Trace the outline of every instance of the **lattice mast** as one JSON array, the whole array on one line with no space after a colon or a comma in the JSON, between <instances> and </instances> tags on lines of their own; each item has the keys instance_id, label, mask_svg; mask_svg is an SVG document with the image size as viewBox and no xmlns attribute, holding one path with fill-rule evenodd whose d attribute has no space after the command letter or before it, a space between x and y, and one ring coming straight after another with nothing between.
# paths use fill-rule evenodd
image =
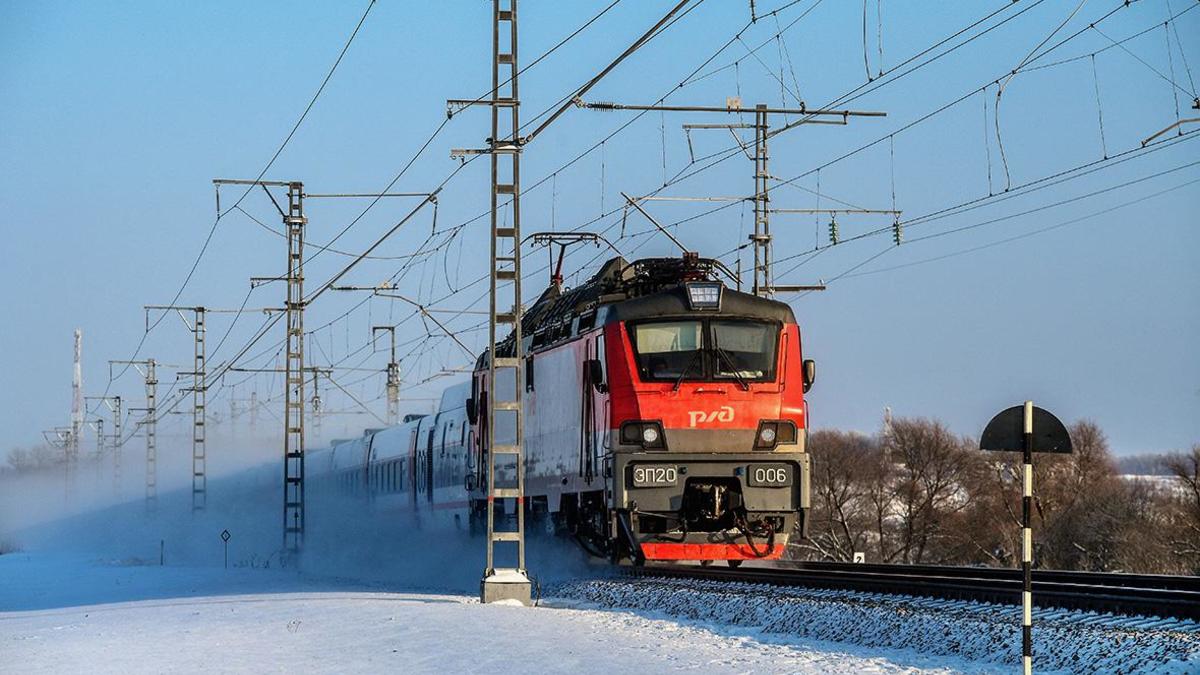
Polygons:
<instances>
[{"instance_id":1,"label":"lattice mast","mask_svg":"<svg viewBox=\"0 0 1200 675\"><path fill-rule=\"evenodd\" d=\"M755 107L754 129L755 133L754 164L754 222L755 230L752 236L754 247L754 265L753 294L762 297L771 297L774 293L771 263L772 255L772 236L770 230L769 187L769 167L767 106L760 104Z\"/></svg>"},{"instance_id":2,"label":"lattice mast","mask_svg":"<svg viewBox=\"0 0 1200 675\"><path fill-rule=\"evenodd\" d=\"M194 336L194 362L192 395L193 399L192 470L192 513L203 512L207 507L206 443L206 346L205 307L195 307L192 328Z\"/></svg>"},{"instance_id":3,"label":"lattice mast","mask_svg":"<svg viewBox=\"0 0 1200 675\"><path fill-rule=\"evenodd\" d=\"M386 392L387 408L386 421L389 426L393 426L399 423L399 400L400 378L399 364L396 357L395 326L390 325L372 327L372 338L380 331L388 331L390 339L390 356L386 371Z\"/></svg>"},{"instance_id":4,"label":"lattice mast","mask_svg":"<svg viewBox=\"0 0 1200 675\"><path fill-rule=\"evenodd\" d=\"M141 360L110 360L110 372L113 365L126 365L134 367L144 378L145 394L145 408L129 408L129 412L140 411L145 416L136 424L145 434L146 449L145 464L145 507L148 512L153 512L157 506L157 388L158 382L156 372L157 362L151 358Z\"/></svg>"},{"instance_id":5,"label":"lattice mast","mask_svg":"<svg viewBox=\"0 0 1200 675\"><path fill-rule=\"evenodd\" d=\"M205 510L207 506L207 454L206 443L207 413L206 409L207 395L206 315L211 312L226 312L231 310L214 310L201 306L145 305L147 330L150 326L150 311L176 312L184 325L193 335L193 371L180 371L178 375L192 377L192 386L180 390L192 393L192 460L191 467L192 489L192 513L196 514ZM191 312L190 322L184 312ZM148 396L147 408L151 407Z\"/></svg>"},{"instance_id":6,"label":"lattice mast","mask_svg":"<svg viewBox=\"0 0 1200 675\"><path fill-rule=\"evenodd\" d=\"M546 117L528 135L520 136L517 0L493 0L492 89L488 98L448 100L448 114L472 105L487 105L491 111L491 135L486 149L451 150L451 158L489 153L491 162L490 224L491 229L489 334L488 363L489 386L485 437L488 471L487 496L487 559L481 594L484 602L513 598L530 604L530 582L525 573L524 473L522 396L524 375L524 352L521 332L520 159L522 148L553 123L609 72L645 43L691 0L680 0L664 17ZM496 531L495 500L513 499L516 504L516 530ZM495 567L494 545L499 542L516 543L516 568L500 570ZM512 459L516 473L512 486L496 487L496 461L499 454ZM497 412L512 418L513 443L495 444ZM497 330L511 325L513 349L504 357L497 356ZM497 371L512 372L513 397L502 399L497 387ZM499 199L508 197L512 222L499 222Z\"/></svg>"},{"instance_id":7,"label":"lattice mast","mask_svg":"<svg viewBox=\"0 0 1200 675\"><path fill-rule=\"evenodd\" d=\"M486 602L509 598L530 604L531 586L525 570L525 474L523 444L523 393L524 360L521 330L522 308L521 304L520 163L522 140L520 136L517 0L493 0L492 91L488 103L491 113L491 132L488 151L491 169L490 218L491 241L490 265L488 373L489 377L486 417L486 440L488 469L486 519L487 526L486 563L481 586L481 599ZM495 504L511 500L515 509L515 530L497 529ZM497 569L495 559L496 543L515 544L516 551L515 569ZM497 462L499 458L510 460L516 472L510 485L497 486ZM498 332L509 327L513 335L513 353L502 357L497 355ZM495 429L500 415L510 419L513 437L509 443L497 444ZM505 371L511 374L511 397L500 389L498 374ZM499 201L508 197L511 219L508 223L501 223Z\"/></svg>"},{"instance_id":8,"label":"lattice mast","mask_svg":"<svg viewBox=\"0 0 1200 675\"><path fill-rule=\"evenodd\" d=\"M73 372L72 391L71 426L71 440L68 446L68 453L67 458L69 463L77 460L80 438L84 421L84 401L81 360L82 356L82 330L77 328L74 332Z\"/></svg>"},{"instance_id":9,"label":"lattice mast","mask_svg":"<svg viewBox=\"0 0 1200 675\"><path fill-rule=\"evenodd\" d=\"M122 421L124 412L122 397L118 396L112 396L109 405L113 415L113 434L111 438L113 470L112 478L113 484L113 494L119 500L121 495L122 477L122 449L123 441L122 436L123 432Z\"/></svg>"},{"instance_id":10,"label":"lattice mast","mask_svg":"<svg viewBox=\"0 0 1200 675\"><path fill-rule=\"evenodd\" d=\"M288 240L286 311L286 355L285 359L284 464L283 549L290 554L298 553L303 543L305 524L305 391L303 314L305 305L303 267L304 232L307 221L303 208L303 183L291 181L288 186L288 209L284 219Z\"/></svg>"},{"instance_id":11,"label":"lattice mast","mask_svg":"<svg viewBox=\"0 0 1200 675\"><path fill-rule=\"evenodd\" d=\"M157 421L157 391L156 360L147 358L145 376L146 402L146 417L144 423L146 446L145 489L145 507L152 512L157 506L157 439L156 435Z\"/></svg>"}]
</instances>

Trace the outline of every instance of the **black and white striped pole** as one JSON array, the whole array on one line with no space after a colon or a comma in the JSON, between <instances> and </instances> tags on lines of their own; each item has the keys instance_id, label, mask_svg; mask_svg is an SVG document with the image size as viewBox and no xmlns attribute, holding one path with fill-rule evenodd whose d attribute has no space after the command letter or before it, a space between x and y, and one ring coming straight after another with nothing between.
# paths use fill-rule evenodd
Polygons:
<instances>
[{"instance_id":1,"label":"black and white striped pole","mask_svg":"<svg viewBox=\"0 0 1200 675\"><path fill-rule=\"evenodd\" d=\"M1033 452L1071 453L1070 436L1060 419L1027 401L1022 405L1004 410L991 420L982 434L980 445L982 450L1022 452L1022 625L1022 670L1027 675L1032 672L1032 570L1033 556L1032 517L1033 484Z\"/></svg>"},{"instance_id":2,"label":"black and white striped pole","mask_svg":"<svg viewBox=\"0 0 1200 675\"><path fill-rule=\"evenodd\" d=\"M1024 675L1030 675L1032 671L1032 538L1031 515L1033 492L1033 475L1032 468L1033 446L1033 402L1025 401L1023 408L1023 467L1022 518L1022 571L1023 575L1022 598L1022 666Z\"/></svg>"}]
</instances>

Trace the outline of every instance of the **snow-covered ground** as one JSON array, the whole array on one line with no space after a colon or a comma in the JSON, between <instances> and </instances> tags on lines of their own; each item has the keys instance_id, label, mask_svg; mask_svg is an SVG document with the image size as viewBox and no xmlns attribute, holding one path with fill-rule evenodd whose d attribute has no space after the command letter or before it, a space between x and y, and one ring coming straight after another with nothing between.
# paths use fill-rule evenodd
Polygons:
<instances>
[{"instance_id":1,"label":"snow-covered ground","mask_svg":"<svg viewBox=\"0 0 1200 675\"><path fill-rule=\"evenodd\" d=\"M5 673L120 672L494 672L656 672L686 670L703 672L873 673L989 671L958 660L898 652L879 657L873 649L803 639L761 635L753 631L649 617L635 612L574 608L552 601L537 608L481 605L468 595L405 592L350 580L312 577L281 569L164 567L141 560L97 560L77 556L18 553L0 556L0 655Z\"/></svg>"}]
</instances>

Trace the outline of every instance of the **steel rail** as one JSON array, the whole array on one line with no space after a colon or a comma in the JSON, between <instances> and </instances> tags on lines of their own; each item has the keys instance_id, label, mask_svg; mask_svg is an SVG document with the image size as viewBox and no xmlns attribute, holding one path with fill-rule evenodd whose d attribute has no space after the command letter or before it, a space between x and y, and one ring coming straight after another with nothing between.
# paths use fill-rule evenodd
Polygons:
<instances>
[{"instance_id":1,"label":"steel rail","mask_svg":"<svg viewBox=\"0 0 1200 675\"><path fill-rule=\"evenodd\" d=\"M625 568L626 574L636 577L693 579L856 591L1011 604L1019 604L1022 582L1019 569L901 565L873 565L844 563L794 562L763 566L754 563L737 569L672 564ZM1087 610L1139 616L1156 616L1200 620L1200 577L1036 570L1033 574L1033 598L1037 607Z\"/></svg>"},{"instance_id":2,"label":"steel rail","mask_svg":"<svg viewBox=\"0 0 1200 675\"><path fill-rule=\"evenodd\" d=\"M1153 574L1137 574L1113 572L1069 571L1064 570L1036 569L1033 573L1035 581L1135 588L1151 588L1200 592L1200 577ZM913 574L933 574L946 577L1001 579L1020 579L1020 570L1015 568L885 564L860 564L845 562L826 562L782 561L776 564L781 567L800 569L833 570L867 570L879 572L892 571Z\"/></svg>"}]
</instances>

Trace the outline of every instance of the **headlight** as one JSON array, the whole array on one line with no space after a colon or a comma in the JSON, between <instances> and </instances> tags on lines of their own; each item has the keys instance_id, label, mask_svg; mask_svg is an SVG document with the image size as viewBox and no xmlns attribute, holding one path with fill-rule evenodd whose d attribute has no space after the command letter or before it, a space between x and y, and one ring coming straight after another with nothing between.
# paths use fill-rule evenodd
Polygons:
<instances>
[{"instance_id":1,"label":"headlight","mask_svg":"<svg viewBox=\"0 0 1200 675\"><path fill-rule=\"evenodd\" d=\"M774 425L764 425L759 434L759 440L762 445L774 445L777 435L776 430Z\"/></svg>"},{"instance_id":2,"label":"headlight","mask_svg":"<svg viewBox=\"0 0 1200 675\"><path fill-rule=\"evenodd\" d=\"M690 282L686 284L689 308L693 310L701 310L720 311L722 293L724 286L721 282Z\"/></svg>"},{"instance_id":3,"label":"headlight","mask_svg":"<svg viewBox=\"0 0 1200 675\"><path fill-rule=\"evenodd\" d=\"M620 442L625 445L641 445L644 449L666 450L664 435L660 421L651 421L635 420L623 423L620 428Z\"/></svg>"},{"instance_id":4,"label":"headlight","mask_svg":"<svg viewBox=\"0 0 1200 675\"><path fill-rule=\"evenodd\" d=\"M795 423L790 420L764 420L759 423L754 445L755 450L772 450L780 444L795 444L797 440L797 428Z\"/></svg>"}]
</instances>

